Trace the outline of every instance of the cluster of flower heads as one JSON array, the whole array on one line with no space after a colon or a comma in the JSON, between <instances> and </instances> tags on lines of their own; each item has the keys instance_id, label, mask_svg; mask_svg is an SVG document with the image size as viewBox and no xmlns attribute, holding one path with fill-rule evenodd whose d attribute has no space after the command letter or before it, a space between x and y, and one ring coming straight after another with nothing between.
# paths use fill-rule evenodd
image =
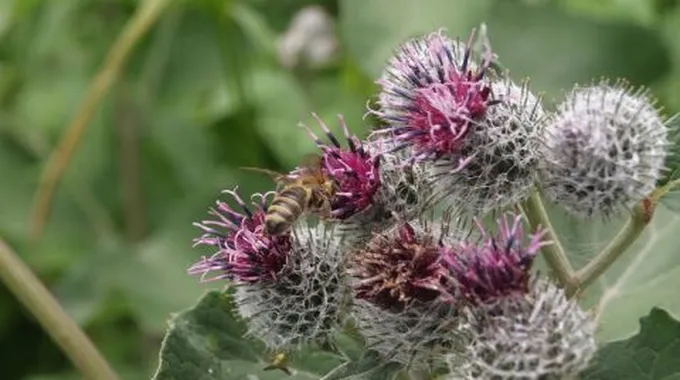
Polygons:
<instances>
[{"instance_id":1,"label":"cluster of flower heads","mask_svg":"<svg viewBox=\"0 0 680 380\"><path fill-rule=\"evenodd\" d=\"M304 126L321 151L315 166L302 165L280 178L276 192L253 195L250 207L235 191L227 191L233 203L218 201L210 220L196 224L204 233L195 242L217 250L191 267L190 272L209 280L226 279L236 286L237 311L248 321L249 333L274 350L295 350L309 343L329 343L350 318L364 336L367 346L385 359L409 367L432 368L448 364L452 379L539 379L568 377L586 368L595 351L594 323L557 285L532 273L532 261L549 242L542 229L526 232L524 219L512 211L538 187L549 198L577 216L605 218L629 208L649 193L664 172L668 146L668 127L645 92L633 92L622 82L602 82L589 87L576 87L553 113L546 111L539 97L530 91L526 82L514 83L507 73L494 70L496 59L486 39L481 39L481 49L472 48L478 40L473 32L466 43L439 32L406 41L390 60L381 78L377 109L369 110L384 123L363 140L351 134L343 118L339 118L345 141L337 138L320 118L315 117L325 137L320 139L311 128ZM488 226L482 225L485 215L498 212L501 216ZM286 228L270 228L273 222Z\"/></svg>"}]
</instances>

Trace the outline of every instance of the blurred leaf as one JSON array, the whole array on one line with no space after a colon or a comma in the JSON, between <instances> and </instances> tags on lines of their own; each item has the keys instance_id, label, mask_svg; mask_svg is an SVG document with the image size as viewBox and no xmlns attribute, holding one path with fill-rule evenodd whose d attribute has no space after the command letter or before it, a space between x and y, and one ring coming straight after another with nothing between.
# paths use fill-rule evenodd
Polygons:
<instances>
[{"instance_id":1,"label":"blurred leaf","mask_svg":"<svg viewBox=\"0 0 680 380\"><path fill-rule=\"evenodd\" d=\"M9 28L11 22L13 18L13 9L18 6L14 4L19 2L15 0L7 0L0 3L0 41Z\"/></svg>"},{"instance_id":2,"label":"blurred leaf","mask_svg":"<svg viewBox=\"0 0 680 380\"><path fill-rule=\"evenodd\" d=\"M256 378L264 380L280 379L285 375L276 371L262 371L268 365L261 344L244 339L245 327L244 323L233 315L233 305L228 294L217 291L211 291L204 295L194 307L175 316L170 322L170 326L161 348L159 369L153 379L160 380L218 380ZM305 371L300 368L292 366L293 376L285 376L287 380L319 379L319 374ZM319 356L308 358L310 363L317 361ZM332 361L328 364L337 365Z\"/></svg>"},{"instance_id":3,"label":"blurred leaf","mask_svg":"<svg viewBox=\"0 0 680 380\"><path fill-rule=\"evenodd\" d=\"M88 325L95 313L102 307L101 303L106 300L113 280L112 274L116 272L110 269L122 266L119 262L127 257L124 252L120 252L120 247L110 246L84 253L78 260L73 262L56 284L54 291L62 306L73 319L80 325Z\"/></svg>"},{"instance_id":4,"label":"blurred leaf","mask_svg":"<svg viewBox=\"0 0 680 380\"><path fill-rule=\"evenodd\" d=\"M676 114L667 121L669 128L670 151L666 159L665 165L668 170L667 175L658 182L657 186L663 186L669 182L680 178L680 114Z\"/></svg>"},{"instance_id":5,"label":"blurred leaf","mask_svg":"<svg viewBox=\"0 0 680 380\"><path fill-rule=\"evenodd\" d=\"M302 129L298 128L298 124L314 110L310 100L301 87L297 84L292 76L281 70L269 70L263 69L257 71L253 77L254 100L259 114L257 127L264 141L281 161L286 169L291 169L298 164L299 160L305 152L314 152L315 146Z\"/></svg>"},{"instance_id":6,"label":"blurred leaf","mask_svg":"<svg viewBox=\"0 0 680 380\"><path fill-rule=\"evenodd\" d=\"M117 267L110 269L115 271L115 279L117 287L125 293L135 316L145 330L152 332L159 332L170 313L180 310L193 302L205 288L197 279L186 274L186 269L195 261L189 255L193 255L191 248L191 239L184 233L179 233L168 229L154 235L145 241L140 247L138 251L128 256L127 260L119 262ZM192 227L188 223L187 230Z\"/></svg>"},{"instance_id":7,"label":"blurred leaf","mask_svg":"<svg viewBox=\"0 0 680 380\"><path fill-rule=\"evenodd\" d=\"M144 65L141 69L141 79L143 84L152 88L141 88L157 102L152 110L159 119L158 128L164 129L162 122L167 122L178 116L184 119L194 119L197 115L196 111L204 100L215 91L223 87L226 76L231 74L224 72L233 68L224 67L220 53L225 36L217 34L219 23L209 14L187 10L183 12L171 14L172 19L166 24L158 27L156 38L168 45L163 49L155 46L148 50ZM223 113L233 111L236 100L230 97L216 113ZM199 115L209 120L211 115ZM200 71L196 66L200 61Z\"/></svg>"},{"instance_id":8,"label":"blurred leaf","mask_svg":"<svg viewBox=\"0 0 680 380\"><path fill-rule=\"evenodd\" d=\"M265 18L268 25L274 30L280 32L289 26L290 22L297 11L307 6L322 6L331 12L335 13L337 6L336 0L290 0L273 2L269 0L240 0L240 3L247 4L260 14L262 18Z\"/></svg>"},{"instance_id":9,"label":"blurred leaf","mask_svg":"<svg viewBox=\"0 0 680 380\"><path fill-rule=\"evenodd\" d=\"M271 30L262 15L242 1L238 2L234 2L229 8L230 15L241 28L254 46L262 51L265 56L273 61L276 61L276 40L277 36L275 32Z\"/></svg>"},{"instance_id":10,"label":"blurred leaf","mask_svg":"<svg viewBox=\"0 0 680 380\"><path fill-rule=\"evenodd\" d=\"M680 301L676 289L680 288L680 257L675 239L680 226L680 216L661 205L657 209L652 221L635 243L594 283L583 293L582 306L587 307L594 307L599 313L597 338L601 343L625 338L636 332L636 320L647 313L652 307L661 307L672 313L680 314ZM625 216L605 222L590 221L586 224L553 209L549 211L557 232L569 253L571 261L583 264L600 250L618 231L624 223Z\"/></svg>"},{"instance_id":11,"label":"blurred leaf","mask_svg":"<svg viewBox=\"0 0 680 380\"><path fill-rule=\"evenodd\" d=\"M670 53L673 66L670 74L663 83L663 97L668 106L672 111L676 112L680 111L680 91L677 90L680 88L680 44L677 37L680 32L680 7L676 7L672 11L663 13L663 19L659 26L660 34L664 41L666 46Z\"/></svg>"},{"instance_id":12,"label":"blurred leaf","mask_svg":"<svg viewBox=\"0 0 680 380\"><path fill-rule=\"evenodd\" d=\"M2 134L3 130L0 128L0 172L5 179L0 184L0 226L0 230L8 237L18 237L23 235L27 229L28 221L28 216L26 210L28 210L33 200L32 194L35 188L35 179L39 172L39 168L21 156L20 152L15 151L17 145L7 139L4 139Z\"/></svg>"},{"instance_id":13,"label":"blurred leaf","mask_svg":"<svg viewBox=\"0 0 680 380\"><path fill-rule=\"evenodd\" d=\"M589 17L595 17L603 19L613 19L630 20L643 25L651 25L655 20L656 13L654 1L646 0L601 0L597 1L587 0L558 0L557 3L561 6L573 12L579 13Z\"/></svg>"},{"instance_id":14,"label":"blurred leaf","mask_svg":"<svg viewBox=\"0 0 680 380\"><path fill-rule=\"evenodd\" d=\"M451 36L461 35L467 37L471 29L483 21L492 1L488 0L467 1L463 0L430 0L426 4L407 0L373 0L369 2L358 0L340 0L340 29L350 52L354 55L361 67L374 77L380 75L388 59L401 43L413 36L435 32L444 26Z\"/></svg>"},{"instance_id":15,"label":"blurred leaf","mask_svg":"<svg viewBox=\"0 0 680 380\"><path fill-rule=\"evenodd\" d=\"M629 24L597 22L569 15L554 6L530 6L508 1L484 2L462 2L453 1L429 3L427 7L408 1L375 1L368 4L355 0L343 0L342 26L350 49L362 66L373 76L379 75L393 51L410 35L434 32L442 27L448 28L449 35L465 38L473 27L483 21L487 23L492 46L502 62L516 79L530 77L535 91L545 92L552 97L560 96L560 91L570 89L574 82L589 82L602 76L613 77L625 77L635 84L649 83L661 77L669 68L668 56L657 36L649 30Z\"/></svg>"},{"instance_id":16,"label":"blurred leaf","mask_svg":"<svg viewBox=\"0 0 680 380\"><path fill-rule=\"evenodd\" d=\"M343 356L352 361L358 361L365 351L365 343L360 333L353 327L352 327L351 331L347 331L341 334L337 334L335 338L335 343L338 350Z\"/></svg>"},{"instance_id":17,"label":"blurred leaf","mask_svg":"<svg viewBox=\"0 0 680 380\"><path fill-rule=\"evenodd\" d=\"M33 128L40 129L45 136L58 136L60 131L62 130L78 107L87 88L90 78L80 71L76 70L61 71L59 76L46 72L33 74L23 85L22 90L19 95L16 110L18 117Z\"/></svg>"},{"instance_id":18,"label":"blurred leaf","mask_svg":"<svg viewBox=\"0 0 680 380\"><path fill-rule=\"evenodd\" d=\"M561 91L571 89L575 82L588 83L601 77L614 78L623 77L635 84L648 84L661 77L669 70L669 57L657 35L649 30L629 24L589 20L566 14L553 6L531 7L512 2L499 1L494 3L487 20L489 36L492 46L503 64L515 79L530 77L534 91L545 92L550 97L561 97Z\"/></svg>"},{"instance_id":19,"label":"blurred leaf","mask_svg":"<svg viewBox=\"0 0 680 380\"><path fill-rule=\"evenodd\" d=\"M292 74L283 70L262 69L255 72L253 80L254 97L259 115L257 125L263 140L288 170L299 164L300 160L306 153L317 152L315 145L305 131L299 127L300 122L305 124L315 131L320 130L311 113L316 112L336 134L343 136L337 120L337 114L343 114L351 130L363 137L367 127L363 125L362 118L365 103L336 77L319 78L313 81Z\"/></svg>"},{"instance_id":20,"label":"blurred leaf","mask_svg":"<svg viewBox=\"0 0 680 380\"><path fill-rule=\"evenodd\" d=\"M46 374L34 375L21 379L23 380L82 380L83 378L82 374L76 371L70 371L64 372ZM117 373L121 379L130 380L149 380L149 375L140 371L137 369L127 368L123 367L123 368L114 366Z\"/></svg>"},{"instance_id":21,"label":"blurred leaf","mask_svg":"<svg viewBox=\"0 0 680 380\"><path fill-rule=\"evenodd\" d=\"M601 348L597 353L592 366L579 377L585 380L628 380L651 379L680 379L680 326L680 322L673 318L663 309L653 308L648 315L640 319L640 330L638 334L624 341L613 342Z\"/></svg>"},{"instance_id":22,"label":"blurred leaf","mask_svg":"<svg viewBox=\"0 0 680 380\"><path fill-rule=\"evenodd\" d=\"M395 379L401 369L401 365L394 363L390 363L384 364L378 354L373 351L367 351L357 360L341 364L333 370L321 378L321 380L382 380Z\"/></svg>"}]
</instances>

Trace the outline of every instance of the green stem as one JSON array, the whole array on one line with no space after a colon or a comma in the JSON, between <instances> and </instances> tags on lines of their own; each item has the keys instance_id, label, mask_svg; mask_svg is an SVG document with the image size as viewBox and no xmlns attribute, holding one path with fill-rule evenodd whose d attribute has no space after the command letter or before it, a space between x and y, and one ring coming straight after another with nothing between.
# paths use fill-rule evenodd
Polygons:
<instances>
[{"instance_id":1,"label":"green stem","mask_svg":"<svg viewBox=\"0 0 680 380\"><path fill-rule=\"evenodd\" d=\"M548 238L553 243L543 248L543 251L546 262L557 278L567 289L577 288L577 284L574 277L574 271L568 259L556 233L551 223L538 191L535 191L523 205L523 211L532 229L541 227L547 230Z\"/></svg>"},{"instance_id":2,"label":"green stem","mask_svg":"<svg viewBox=\"0 0 680 380\"><path fill-rule=\"evenodd\" d=\"M90 124L111 86L115 83L135 48L156 21L167 5L171 4L170 0L144 0L137 8L134 14L128 21L115 42L110 48L102 67L90 84L88 91L73 118L63 133L57 145L45 163L40 179L33 206L33 213L31 221L31 236L36 239L42 236L50 213L57 188L68 168L72 158L77 151Z\"/></svg>"},{"instance_id":3,"label":"green stem","mask_svg":"<svg viewBox=\"0 0 680 380\"><path fill-rule=\"evenodd\" d=\"M119 378L86 335L64 310L41 282L18 256L4 241L0 238L0 279L29 311L69 358L82 374L85 379L100 380L116 380Z\"/></svg>"},{"instance_id":4,"label":"green stem","mask_svg":"<svg viewBox=\"0 0 680 380\"><path fill-rule=\"evenodd\" d=\"M640 235L644 229L649 223L654 212L655 204L652 199L646 198L635 207L626 223L610 243L593 259L584 267L578 271L575 277L580 289L584 289L588 286L607 270L627 249ZM573 290L567 294L573 294Z\"/></svg>"}]
</instances>

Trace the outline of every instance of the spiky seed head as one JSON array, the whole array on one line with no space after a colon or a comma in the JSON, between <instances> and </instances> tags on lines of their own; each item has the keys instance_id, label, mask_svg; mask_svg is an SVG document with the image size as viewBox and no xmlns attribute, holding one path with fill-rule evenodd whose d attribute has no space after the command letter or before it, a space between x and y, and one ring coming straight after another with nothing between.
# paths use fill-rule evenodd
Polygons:
<instances>
[{"instance_id":1,"label":"spiky seed head","mask_svg":"<svg viewBox=\"0 0 680 380\"><path fill-rule=\"evenodd\" d=\"M328 126L317 115L312 114L331 143L327 144L317 137L309 127L303 125L322 152L322 171L336 183L337 189L331 203L333 217L340 220L346 220L364 211L373 204L374 198L380 187L380 157L366 149L360 139L350 133L347 125L342 115L337 115L348 147L343 147L339 139L333 134Z\"/></svg>"},{"instance_id":2,"label":"spiky seed head","mask_svg":"<svg viewBox=\"0 0 680 380\"><path fill-rule=\"evenodd\" d=\"M436 190L433 201L444 201L447 205L459 209L462 213L470 215L483 215L515 204L529 196L534 186L536 173L540 159L541 133L542 121L545 115L540 99L529 90L527 82L516 84L507 77L492 80L491 84L495 105L487 110L484 119L472 124L472 130L462 146L462 156L471 158L462 167L457 159L442 159L433 165L433 174L436 180Z\"/></svg>"},{"instance_id":3,"label":"spiky seed head","mask_svg":"<svg viewBox=\"0 0 680 380\"><path fill-rule=\"evenodd\" d=\"M403 311L410 303L417 302L426 304L445 299L451 299L451 295L447 293L447 267L442 263L440 254L443 247L442 238L431 226L423 226L412 223L403 223L383 233L378 233L363 247L359 247L350 254L350 264L348 272L351 277L351 283L354 289L355 298L369 301L378 306L394 312Z\"/></svg>"},{"instance_id":4,"label":"spiky seed head","mask_svg":"<svg viewBox=\"0 0 680 380\"><path fill-rule=\"evenodd\" d=\"M291 249L288 262L279 273L275 282L246 284L237 287L235 297L239 313L247 321L248 335L262 340L268 348L275 350L294 350L307 343L331 343L334 331L341 326L351 297L345 276L346 256L345 242L336 232L333 226L322 224L312 227L302 221L294 227L291 236Z\"/></svg>"},{"instance_id":5,"label":"spiky seed head","mask_svg":"<svg viewBox=\"0 0 680 380\"><path fill-rule=\"evenodd\" d=\"M439 302L426 304L413 303L407 308L399 312L390 311L380 307L369 301L360 299L356 301L352 307L352 315L357 328L365 339L367 349L378 353L385 362L399 363L404 367L415 370L428 370L441 366L444 362L445 353L461 351L464 340L459 335L459 325L461 320L456 310L452 305Z\"/></svg>"},{"instance_id":6,"label":"spiky seed head","mask_svg":"<svg viewBox=\"0 0 680 380\"><path fill-rule=\"evenodd\" d=\"M493 305L487 305L473 311L468 318L472 321L469 326L471 339L465 353L451 355L451 363L455 365L450 368L453 373L451 379L494 379L521 380L564 379L576 375L587 367L597 348L595 340L595 324L585 312L573 301L567 299L563 291L547 279L536 279L532 284L530 293L523 296L515 296L506 298Z\"/></svg>"},{"instance_id":7,"label":"spiky seed head","mask_svg":"<svg viewBox=\"0 0 680 380\"><path fill-rule=\"evenodd\" d=\"M611 217L631 207L651 192L664 170L664 163L669 147L667 126L647 93L642 89L635 91L621 81L612 84L604 82L588 87L575 87L548 121L544 136L544 157L540 170L540 180L547 197L562 206L574 215L582 217Z\"/></svg>"},{"instance_id":8,"label":"spiky seed head","mask_svg":"<svg viewBox=\"0 0 680 380\"><path fill-rule=\"evenodd\" d=\"M542 239L546 231L540 230L529 236L525 234L522 216L508 213L497 220L497 232L492 233L488 231L477 221L480 239L475 241L469 240L462 240L456 244L443 248L443 261L447 264L455 289L449 292L456 295L456 299L472 305L488 304L512 295L522 295L528 293L531 267L534 259L542 247L551 243Z\"/></svg>"},{"instance_id":9,"label":"spiky seed head","mask_svg":"<svg viewBox=\"0 0 680 380\"><path fill-rule=\"evenodd\" d=\"M252 198L252 203L250 207L245 203L236 190L224 190L232 198L238 207L234 208L227 203L218 200L215 207L209 211L213 219L193 224L203 231L202 235L194 240L195 245L205 245L217 250L211 257L204 257L189 268L188 273L201 275L202 281L222 279L245 283L255 283L275 281L280 270L286 265L291 247L290 236L286 235L273 237L265 234L265 217L268 200L274 193L254 194Z\"/></svg>"},{"instance_id":10,"label":"spiky seed head","mask_svg":"<svg viewBox=\"0 0 680 380\"><path fill-rule=\"evenodd\" d=\"M481 60L476 61L471 48L474 38L474 30L467 45L449 38L442 32L435 33L407 41L390 60L381 78L377 82L382 88L378 101L379 109L371 111L390 126L376 132L394 140L395 145L409 147L410 158L414 161L433 160L443 157L460 157L460 149L474 122L483 118L490 104L489 97L491 89L485 76L492 58L490 51Z\"/></svg>"},{"instance_id":11,"label":"spiky seed head","mask_svg":"<svg viewBox=\"0 0 680 380\"><path fill-rule=\"evenodd\" d=\"M430 205L428 201L434 192L434 180L430 174L429 163L408 163L409 156L404 150L393 150L395 146L393 141L378 138L368 140L364 145L372 155L380 156L380 186L373 199L372 205L364 212L347 221L354 227L353 231L368 233L368 239L372 232L380 232L390 228L400 220L409 220L420 217L427 211Z\"/></svg>"}]
</instances>

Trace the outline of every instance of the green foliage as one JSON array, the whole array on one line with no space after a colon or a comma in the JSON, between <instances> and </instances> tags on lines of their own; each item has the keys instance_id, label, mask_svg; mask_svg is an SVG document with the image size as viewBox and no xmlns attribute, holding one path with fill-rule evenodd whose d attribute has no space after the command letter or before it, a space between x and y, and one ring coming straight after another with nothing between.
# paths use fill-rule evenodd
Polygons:
<instances>
[{"instance_id":1,"label":"green foliage","mask_svg":"<svg viewBox=\"0 0 680 380\"><path fill-rule=\"evenodd\" d=\"M207 288L186 274L186 268L206 252L190 247L197 231L190 223L201 219L221 190L238 185L243 194L271 189L269 178L237 169L242 166L257 166L288 170L315 146L297 124L302 121L315 128L310 112L316 112L337 131L336 113L344 113L352 131L363 135L372 125L363 119L366 99L374 94L374 81L392 51L407 37L443 28L466 39L469 29L486 21L494 48L516 78L531 76L533 89L546 92L548 100L557 100L574 81L587 82L602 76L625 76L635 84L651 85L669 115L680 110L680 8L675 1L571 1L437 0L422 4L407 0L309 0L281 1L247 0L174 2L143 39L96 114L56 194L44 238L37 243L30 240L30 217L41 170L78 108L109 49L139 3L135 1L62 0L12 0L0 2L0 184L0 236L11 244L91 336L124 379L148 379L156 366L156 356L168 315L192 304ZM636 332L636 320L657 305L678 316L680 304L674 290L680 286L680 257L674 247L680 216L662 207L640 241L584 295L584 306L601 306L601 341L615 341ZM258 343L241 339L242 325L224 309L192 327L185 324L199 317L187 312L173 319L175 342L184 346L188 357L199 360L181 370L190 371L205 360L218 372L230 370L231 376L252 373L261 379L280 378L281 373L260 371L268 357ZM0 343L3 379L79 379L66 359L7 291L0 292ZM324 70L286 70L276 60L276 41L300 8L311 3L324 5L336 19L341 46L339 59ZM361 370L377 372L352 338L340 347L351 361L313 351L293 364L305 378L317 378L338 366L327 379L359 378ZM555 211L560 231L565 231L572 258L581 263L619 229L620 221L589 228ZM234 346L199 359L199 351L232 341ZM220 329L224 334L189 336L202 325ZM214 292L202 299L217 308L226 305ZM211 378L205 370L193 378Z\"/></svg>"},{"instance_id":2,"label":"green foliage","mask_svg":"<svg viewBox=\"0 0 680 380\"><path fill-rule=\"evenodd\" d=\"M593 366L582 374L582 380L602 380L675 379L680 378L680 336L680 322L672 318L667 311L654 307L648 315L640 319L640 331L634 336L622 341L611 343L600 349L594 360Z\"/></svg>"},{"instance_id":3,"label":"green foliage","mask_svg":"<svg viewBox=\"0 0 680 380\"><path fill-rule=\"evenodd\" d=\"M350 361L342 364L323 376L320 380L391 380L396 379L400 372L400 365L393 363L386 363L382 362L377 354L372 351L367 351L355 361Z\"/></svg>"},{"instance_id":4,"label":"green foliage","mask_svg":"<svg viewBox=\"0 0 680 380\"><path fill-rule=\"evenodd\" d=\"M673 237L680 226L680 215L660 204L650 225L642 235L623 255L614 265L582 294L581 304L587 308L595 308L600 319L597 335L599 340L603 342L617 340L632 335L636 330L638 316L645 315L653 306L662 307L675 314L680 314L680 304L675 290L680 286L680 260ZM618 232L624 222L624 218L602 222L577 223L574 219L553 207L551 217L574 263L578 267L591 258Z\"/></svg>"},{"instance_id":5,"label":"green foliage","mask_svg":"<svg viewBox=\"0 0 680 380\"><path fill-rule=\"evenodd\" d=\"M260 379L280 379L282 372L262 370L269 364L268 355L260 343L248 340L242 337L246 330L244 323L233 314L233 304L228 292L211 291L204 295L194 307L173 317L170 322L170 327L163 343L160 355L160 364L154 379L159 380L210 379L243 379L249 376L255 376ZM317 379L344 361L341 356L320 351L311 350L307 352L298 353L288 368L294 373L288 379ZM329 377L329 379L349 379L345 370L345 377Z\"/></svg>"},{"instance_id":6,"label":"green foliage","mask_svg":"<svg viewBox=\"0 0 680 380\"><path fill-rule=\"evenodd\" d=\"M348 45L365 69L373 75L379 75L387 58L402 40L413 35L432 32L445 27L450 35L466 39L470 29L483 21L487 24L492 46L503 64L518 79L530 76L534 90L546 93L548 101L562 96L561 91L570 89L574 82L588 82L601 76L624 77L637 84L653 82L669 70L668 55L657 35L648 30L631 24L606 22L572 16L551 5L531 6L501 1L445 1L425 8L408 0L388 1L377 1L366 4L352 0L341 1L346 16L342 21Z\"/></svg>"}]
</instances>

